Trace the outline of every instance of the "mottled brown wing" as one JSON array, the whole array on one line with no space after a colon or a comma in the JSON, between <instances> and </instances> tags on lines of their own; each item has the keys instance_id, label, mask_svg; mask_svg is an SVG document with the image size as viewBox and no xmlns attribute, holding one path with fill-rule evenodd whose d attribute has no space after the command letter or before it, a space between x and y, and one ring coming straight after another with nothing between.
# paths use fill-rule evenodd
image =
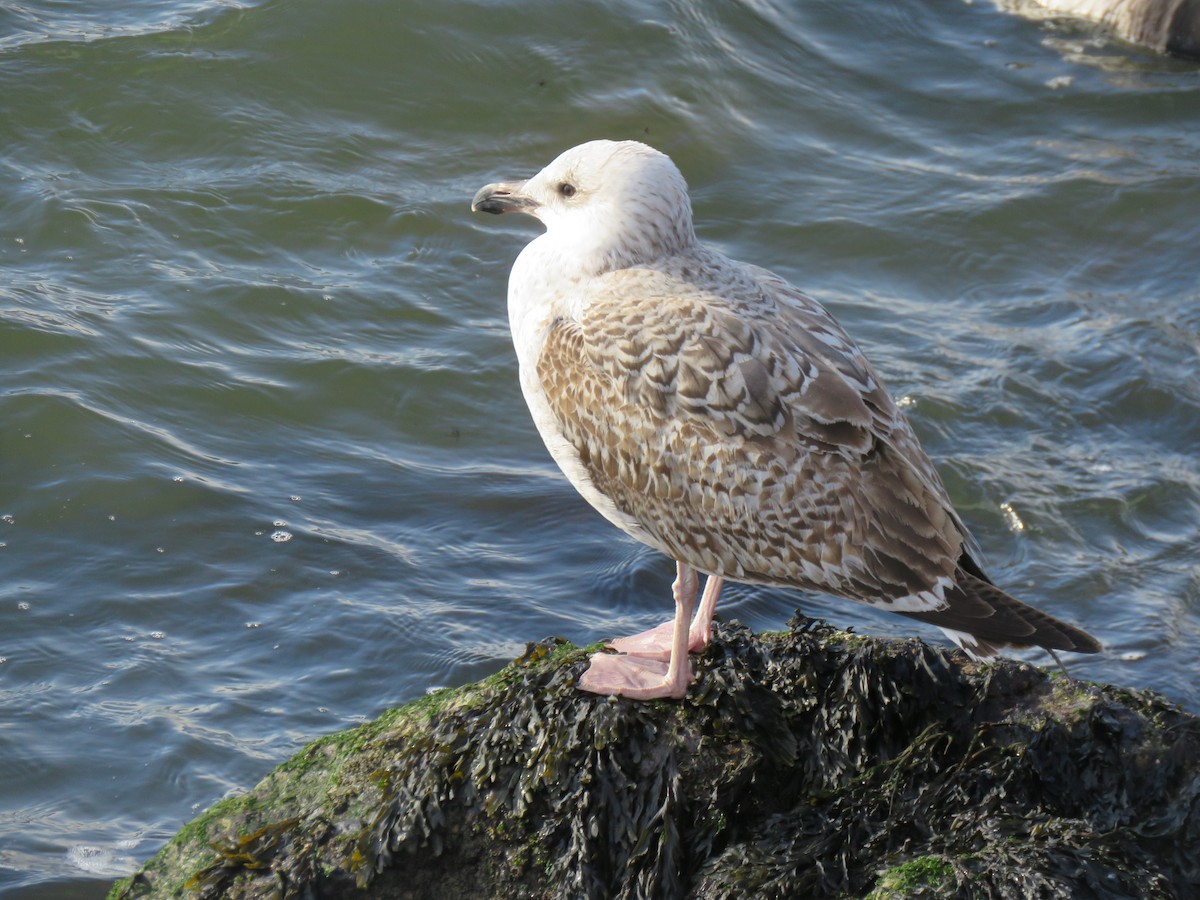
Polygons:
<instances>
[{"instance_id":1,"label":"mottled brown wing","mask_svg":"<svg viewBox=\"0 0 1200 900\"><path fill-rule=\"evenodd\" d=\"M553 322L538 364L538 376L563 431L598 490L644 527L648 542L702 569L742 580L817 589L885 606L902 597L909 609L934 609L942 604L937 596L917 597L953 575L962 540L940 491L894 447L897 430L908 429L857 349L824 310L802 323L796 310L763 297L733 308L723 293L702 291L664 277L624 294L616 282L610 296L595 295L576 323L563 319Z\"/></svg>"},{"instance_id":2,"label":"mottled brown wing","mask_svg":"<svg viewBox=\"0 0 1200 900\"><path fill-rule=\"evenodd\" d=\"M824 365L835 371L858 392L863 404L872 414L872 433L923 482L922 493L938 503L949 517L950 526L957 535L963 551L977 560L982 558L981 551L970 532L954 510L937 470L920 445L909 424L861 351L824 307L772 272L755 267L748 267L782 309L789 334L797 335L804 352L821 359Z\"/></svg>"}]
</instances>

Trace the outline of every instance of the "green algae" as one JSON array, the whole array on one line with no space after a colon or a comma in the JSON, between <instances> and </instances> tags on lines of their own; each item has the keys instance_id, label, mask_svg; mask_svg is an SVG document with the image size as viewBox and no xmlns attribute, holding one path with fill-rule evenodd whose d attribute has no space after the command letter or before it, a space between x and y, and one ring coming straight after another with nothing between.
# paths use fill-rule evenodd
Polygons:
<instances>
[{"instance_id":1,"label":"green algae","mask_svg":"<svg viewBox=\"0 0 1200 900\"><path fill-rule=\"evenodd\" d=\"M954 866L948 861L936 856L927 856L901 863L883 873L866 900L906 900L910 898L926 896L944 896L946 891L953 888L956 882Z\"/></svg>"},{"instance_id":2,"label":"green algae","mask_svg":"<svg viewBox=\"0 0 1200 900\"><path fill-rule=\"evenodd\" d=\"M1189 896L1200 875L1200 726L1155 696L1059 679L1007 660L981 667L917 641L889 642L845 634L799 618L788 633L756 636L739 627L721 626L706 653L695 661L698 680L683 702L638 703L583 694L574 686L589 654L558 639L531 645L517 662L478 684L431 694L356 729L316 740L246 795L223 801L181 834L113 897L469 896L719 898L813 896L958 896L965 890L985 896Z\"/></svg>"}]
</instances>

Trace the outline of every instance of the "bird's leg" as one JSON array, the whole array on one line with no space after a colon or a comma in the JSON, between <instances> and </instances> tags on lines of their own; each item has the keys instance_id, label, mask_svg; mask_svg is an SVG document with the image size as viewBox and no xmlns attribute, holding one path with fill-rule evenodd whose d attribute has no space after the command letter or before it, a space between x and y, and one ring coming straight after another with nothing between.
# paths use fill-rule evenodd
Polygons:
<instances>
[{"instance_id":1,"label":"bird's leg","mask_svg":"<svg viewBox=\"0 0 1200 900\"><path fill-rule=\"evenodd\" d=\"M666 686L679 692L667 695L682 697L692 679L689 659L690 623L695 606L698 581L695 571L684 563L677 563L677 578L672 587L676 610L673 626L673 630L668 669L665 679Z\"/></svg>"},{"instance_id":2,"label":"bird's leg","mask_svg":"<svg viewBox=\"0 0 1200 900\"><path fill-rule=\"evenodd\" d=\"M634 635L613 640L608 646L622 653L652 659L669 660L672 652L675 623L673 619L647 631ZM689 651L695 652L705 647L711 637L711 621L723 579L709 575L701 603L690 629ZM671 587L677 603L680 591L689 591L692 598L690 604L694 605L698 581L695 571L685 563L677 562L677 578Z\"/></svg>"},{"instance_id":3,"label":"bird's leg","mask_svg":"<svg viewBox=\"0 0 1200 900\"><path fill-rule=\"evenodd\" d=\"M671 627L671 643L667 661L635 655L602 653L593 655L588 669L577 683L582 690L600 694L615 694L635 699L682 698L693 678L688 659L688 647L690 640L690 622L695 605L698 581L693 568L678 562L678 576L673 586L676 614Z\"/></svg>"},{"instance_id":4,"label":"bird's leg","mask_svg":"<svg viewBox=\"0 0 1200 900\"><path fill-rule=\"evenodd\" d=\"M689 650L695 652L704 648L711 641L712 633L712 623L717 603L723 587L724 581L722 577L714 575L708 575L701 601L691 625L690 634Z\"/></svg>"},{"instance_id":5,"label":"bird's leg","mask_svg":"<svg viewBox=\"0 0 1200 900\"><path fill-rule=\"evenodd\" d=\"M1067 681L1078 685L1078 681L1071 674L1069 670L1058 655L1052 648L1044 648L1062 671Z\"/></svg>"}]
</instances>

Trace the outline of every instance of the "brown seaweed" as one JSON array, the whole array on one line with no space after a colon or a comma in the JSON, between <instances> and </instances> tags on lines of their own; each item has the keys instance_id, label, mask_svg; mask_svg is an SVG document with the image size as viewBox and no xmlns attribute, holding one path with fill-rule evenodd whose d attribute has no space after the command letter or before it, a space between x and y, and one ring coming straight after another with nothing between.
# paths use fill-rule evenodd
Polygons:
<instances>
[{"instance_id":1,"label":"brown seaweed","mask_svg":"<svg viewBox=\"0 0 1200 900\"><path fill-rule=\"evenodd\" d=\"M488 681L424 699L367 726L317 741L243 797L225 801L183 833L133 879L114 888L113 897L465 897L707 898L876 896L983 897L1191 897L1200 885L1200 722L1152 694L1079 683L1009 660L983 665L915 640L894 642L843 634L800 617L785 634L756 636L738 625L721 626L706 653L696 661L698 682L682 702L635 702L580 693L574 686L588 654L557 639L532 645L523 657Z\"/></svg>"}]
</instances>

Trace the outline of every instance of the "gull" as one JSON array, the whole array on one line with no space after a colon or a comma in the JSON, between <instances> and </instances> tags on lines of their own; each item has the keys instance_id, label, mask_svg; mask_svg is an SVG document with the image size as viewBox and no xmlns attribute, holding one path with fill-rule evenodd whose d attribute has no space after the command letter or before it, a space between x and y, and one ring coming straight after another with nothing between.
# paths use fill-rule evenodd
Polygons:
<instances>
[{"instance_id":1,"label":"gull","mask_svg":"<svg viewBox=\"0 0 1200 900\"><path fill-rule=\"evenodd\" d=\"M612 524L676 561L673 620L641 634L616 640L592 658L577 686L586 691L639 699L683 698L694 676L687 656L710 641L712 618L725 580L814 591L861 602L938 626L973 658L989 657L1008 645L1097 653L1101 645L1087 633L1012 598L990 581L979 564L979 551L910 425L857 345L822 305L769 270L730 259L697 241L685 178L668 156L640 142L597 140L569 149L529 180L485 185L472 199L473 212L531 214L546 228L520 252L509 277L507 302L522 391L544 445L575 489ZM699 574L708 576L698 606Z\"/></svg>"}]
</instances>

